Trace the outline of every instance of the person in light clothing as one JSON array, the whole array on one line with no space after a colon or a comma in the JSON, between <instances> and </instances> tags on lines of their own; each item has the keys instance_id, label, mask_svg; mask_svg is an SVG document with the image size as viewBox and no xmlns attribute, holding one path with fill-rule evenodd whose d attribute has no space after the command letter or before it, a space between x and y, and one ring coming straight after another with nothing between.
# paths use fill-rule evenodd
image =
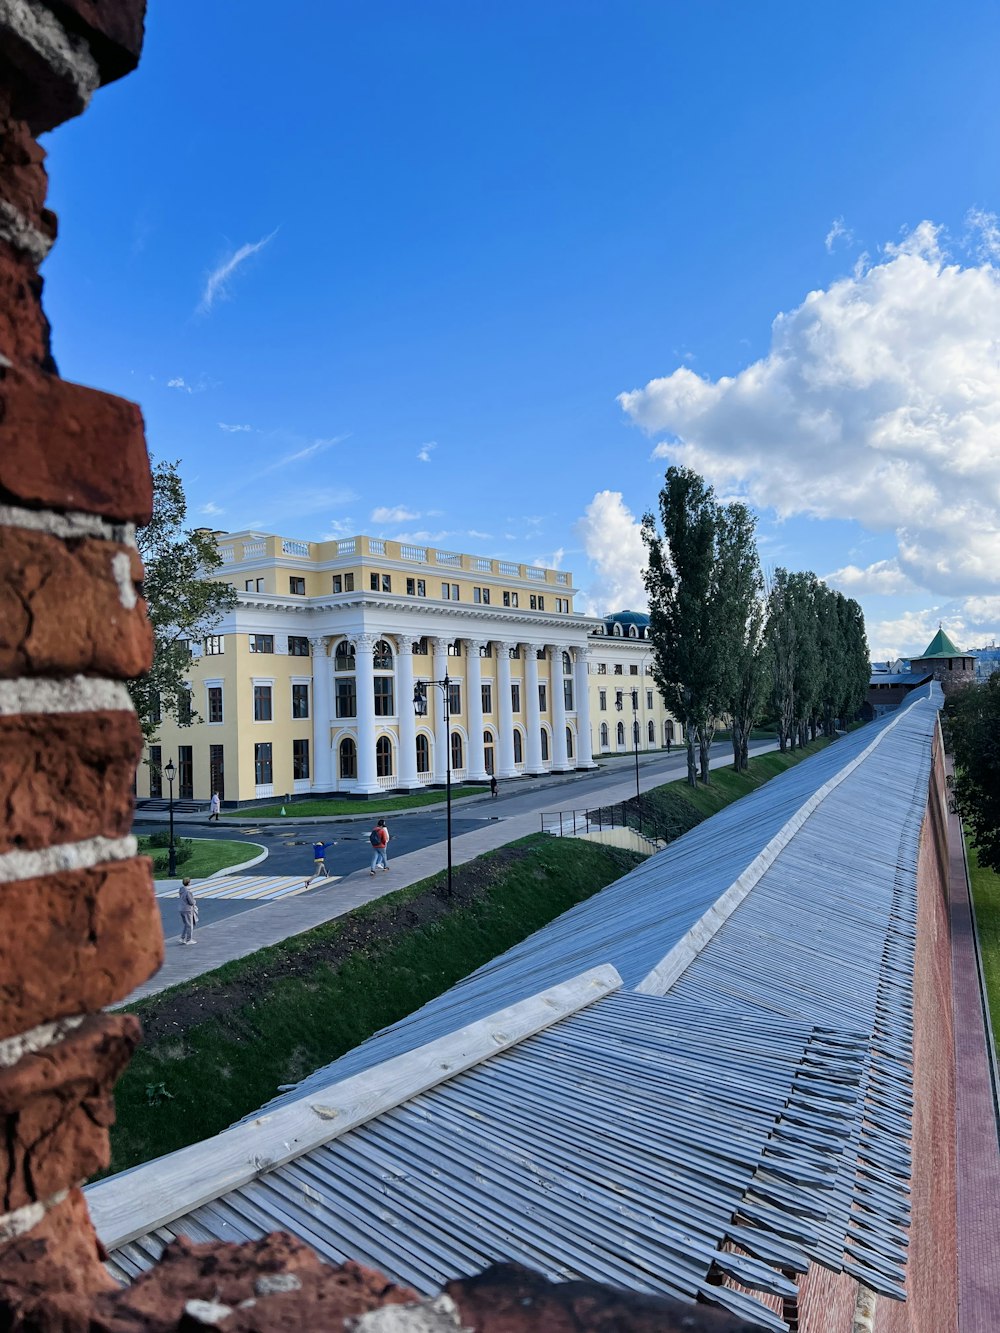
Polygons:
<instances>
[{"instance_id":1,"label":"person in light clothing","mask_svg":"<svg viewBox=\"0 0 1000 1333\"><path fill-rule=\"evenodd\" d=\"M210 802L209 822L214 821L219 822L219 818L221 807L221 799L218 792L213 792Z\"/></svg>"},{"instance_id":2,"label":"person in light clothing","mask_svg":"<svg viewBox=\"0 0 1000 1333\"><path fill-rule=\"evenodd\" d=\"M180 944L185 945L194 944L194 928L198 921L198 907L191 887L191 878L183 878L179 891L179 905L182 927Z\"/></svg>"}]
</instances>

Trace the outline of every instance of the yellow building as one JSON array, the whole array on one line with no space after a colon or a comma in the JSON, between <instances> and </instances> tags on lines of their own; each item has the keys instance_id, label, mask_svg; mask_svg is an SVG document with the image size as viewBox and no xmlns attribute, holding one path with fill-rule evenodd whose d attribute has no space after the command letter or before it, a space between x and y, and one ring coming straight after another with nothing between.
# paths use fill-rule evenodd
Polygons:
<instances>
[{"instance_id":1,"label":"yellow building","mask_svg":"<svg viewBox=\"0 0 1000 1333\"><path fill-rule=\"evenodd\" d=\"M639 749L660 748L666 716L648 671L650 645L631 628L573 612L572 576L562 571L363 536L313 543L250 532L215 534L223 564L217 576L236 587L240 603L202 644L191 644L190 699L199 720L186 728L165 717L138 777L138 797L166 796L160 769L173 757L178 775L174 796L205 801L214 790L228 802L333 792L363 796L445 782L449 745L453 781L478 780L594 768L594 751L633 751L633 721L639 725ZM416 684L427 684L427 716L417 717L413 703ZM636 686L638 698L625 693L617 713L615 686ZM448 726L444 689L427 683L447 680Z\"/></svg>"}]
</instances>

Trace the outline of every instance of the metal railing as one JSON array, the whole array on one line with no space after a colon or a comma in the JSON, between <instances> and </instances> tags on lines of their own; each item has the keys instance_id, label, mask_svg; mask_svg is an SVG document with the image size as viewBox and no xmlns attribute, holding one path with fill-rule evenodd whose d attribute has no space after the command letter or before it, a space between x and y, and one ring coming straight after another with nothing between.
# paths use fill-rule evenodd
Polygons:
<instances>
[{"instance_id":1,"label":"metal railing","mask_svg":"<svg viewBox=\"0 0 1000 1333\"><path fill-rule=\"evenodd\" d=\"M656 830L648 824L644 829L642 806L633 799L628 801L589 810L575 810L545 813L541 813L541 831L553 836L564 837L579 836L617 829L627 829L649 843L651 850L659 850L666 842L657 836Z\"/></svg>"}]
</instances>

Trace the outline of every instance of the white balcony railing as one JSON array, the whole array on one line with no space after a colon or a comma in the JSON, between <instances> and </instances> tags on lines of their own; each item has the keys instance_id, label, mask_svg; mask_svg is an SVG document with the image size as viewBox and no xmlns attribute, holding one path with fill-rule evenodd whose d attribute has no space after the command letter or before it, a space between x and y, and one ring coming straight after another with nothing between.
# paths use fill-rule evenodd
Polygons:
<instances>
[{"instance_id":1,"label":"white balcony railing","mask_svg":"<svg viewBox=\"0 0 1000 1333\"><path fill-rule=\"evenodd\" d=\"M403 544L400 548L401 558L412 561L426 563L427 559L427 553L426 548Z\"/></svg>"},{"instance_id":2,"label":"white balcony railing","mask_svg":"<svg viewBox=\"0 0 1000 1333\"><path fill-rule=\"evenodd\" d=\"M501 560L498 564L499 573L503 575L516 577L520 575L520 566L516 563Z\"/></svg>"},{"instance_id":3,"label":"white balcony railing","mask_svg":"<svg viewBox=\"0 0 1000 1333\"><path fill-rule=\"evenodd\" d=\"M461 554L457 553L436 551L436 563L443 565L457 567L461 567Z\"/></svg>"},{"instance_id":4,"label":"white balcony railing","mask_svg":"<svg viewBox=\"0 0 1000 1333\"><path fill-rule=\"evenodd\" d=\"M266 555L266 542L262 540L243 542L243 558L246 559Z\"/></svg>"},{"instance_id":5,"label":"white balcony railing","mask_svg":"<svg viewBox=\"0 0 1000 1333\"><path fill-rule=\"evenodd\" d=\"M349 555L354 555L356 552L356 539L350 539L338 541L337 546L338 555L342 556Z\"/></svg>"},{"instance_id":6,"label":"white balcony railing","mask_svg":"<svg viewBox=\"0 0 1000 1333\"><path fill-rule=\"evenodd\" d=\"M491 559L480 557L476 557L474 561L474 567L476 571L483 572L492 572L493 564Z\"/></svg>"},{"instance_id":7,"label":"white balcony railing","mask_svg":"<svg viewBox=\"0 0 1000 1333\"><path fill-rule=\"evenodd\" d=\"M385 555L385 540L370 538L369 541L369 553L373 555Z\"/></svg>"},{"instance_id":8,"label":"white balcony railing","mask_svg":"<svg viewBox=\"0 0 1000 1333\"><path fill-rule=\"evenodd\" d=\"M556 581L560 584L565 586L570 584L570 578L568 574L564 572L557 572L556 577Z\"/></svg>"},{"instance_id":9,"label":"white balcony railing","mask_svg":"<svg viewBox=\"0 0 1000 1333\"><path fill-rule=\"evenodd\" d=\"M282 554L303 557L308 557L310 553L309 543L294 539L282 539Z\"/></svg>"},{"instance_id":10,"label":"white balcony railing","mask_svg":"<svg viewBox=\"0 0 1000 1333\"><path fill-rule=\"evenodd\" d=\"M235 562L235 552L233 547L229 546L219 547L219 553L223 564Z\"/></svg>"},{"instance_id":11,"label":"white balcony railing","mask_svg":"<svg viewBox=\"0 0 1000 1333\"><path fill-rule=\"evenodd\" d=\"M546 581L546 573L545 569L532 566L528 566L525 570L527 578L537 581Z\"/></svg>"},{"instance_id":12,"label":"white balcony railing","mask_svg":"<svg viewBox=\"0 0 1000 1333\"><path fill-rule=\"evenodd\" d=\"M268 784L256 784L255 789L255 797L258 799L273 798L274 794L274 786L272 782Z\"/></svg>"}]
</instances>

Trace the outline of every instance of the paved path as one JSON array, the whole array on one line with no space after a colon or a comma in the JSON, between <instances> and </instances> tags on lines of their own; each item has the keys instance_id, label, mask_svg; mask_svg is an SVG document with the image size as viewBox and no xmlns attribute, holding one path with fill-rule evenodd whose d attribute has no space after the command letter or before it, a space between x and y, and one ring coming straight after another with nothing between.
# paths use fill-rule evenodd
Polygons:
<instances>
[{"instance_id":1,"label":"paved path","mask_svg":"<svg viewBox=\"0 0 1000 1333\"><path fill-rule=\"evenodd\" d=\"M446 843L439 841L397 857L390 852L389 870L372 878L366 865L325 886L261 906L199 928L196 947L182 949L173 940L167 942L165 962L155 976L123 1001L122 1006L179 984L334 919L399 888L406 887L442 871L446 863ZM506 802L489 804L508 812L452 839L453 864L458 865L540 830L541 813L623 802L636 794L635 767L623 766L614 774L604 774L604 783L579 778L580 795L562 785L555 790L513 793ZM646 790L678 776L657 771L640 774L640 788ZM725 750L712 760L712 768L726 767L732 760ZM753 747L753 754L776 748L772 742ZM228 875L227 880L236 881L240 876ZM203 891L195 884L196 896Z\"/></svg>"},{"instance_id":2,"label":"paved path","mask_svg":"<svg viewBox=\"0 0 1000 1333\"><path fill-rule=\"evenodd\" d=\"M957 1160L959 1333L996 1333L1000 1326L1000 1147L984 1011L978 972L973 921L961 827L958 817L951 813L948 824L953 999L955 1039Z\"/></svg>"}]
</instances>

